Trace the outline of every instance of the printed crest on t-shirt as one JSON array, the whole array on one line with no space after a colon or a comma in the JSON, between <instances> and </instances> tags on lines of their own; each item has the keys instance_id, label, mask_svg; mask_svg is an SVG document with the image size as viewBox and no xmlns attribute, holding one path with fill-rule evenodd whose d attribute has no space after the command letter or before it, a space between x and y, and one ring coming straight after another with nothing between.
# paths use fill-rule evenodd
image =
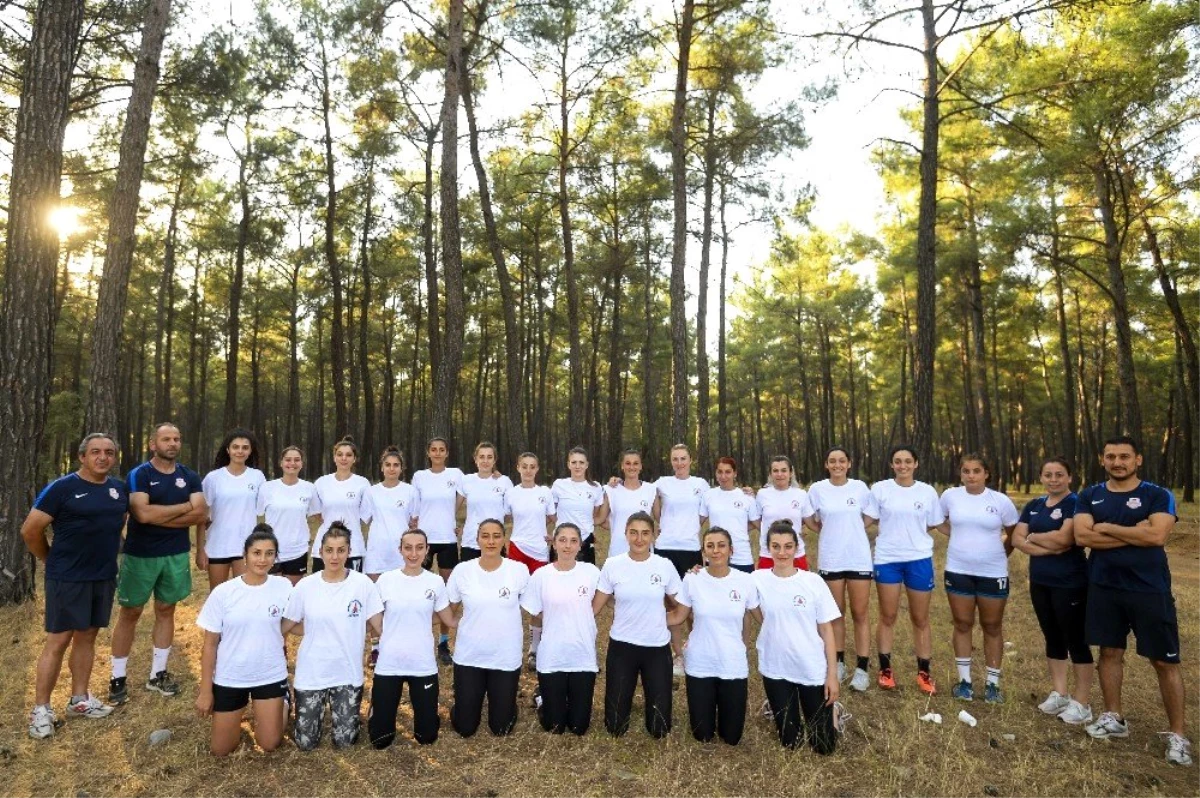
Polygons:
<instances>
[{"instance_id":1,"label":"printed crest on t-shirt","mask_svg":"<svg viewBox=\"0 0 1200 798\"><path fill-rule=\"evenodd\" d=\"M923 503L919 501L915 501L913 505L915 510L920 511L924 510Z\"/></svg>"},{"instance_id":2,"label":"printed crest on t-shirt","mask_svg":"<svg viewBox=\"0 0 1200 798\"><path fill-rule=\"evenodd\" d=\"M432 589L427 589L424 594L425 598L430 601L434 601L436 597L436 592Z\"/></svg>"},{"instance_id":3,"label":"printed crest on t-shirt","mask_svg":"<svg viewBox=\"0 0 1200 798\"><path fill-rule=\"evenodd\" d=\"M731 601L740 602L742 599L739 592L735 589L731 590L729 596Z\"/></svg>"},{"instance_id":4,"label":"printed crest on t-shirt","mask_svg":"<svg viewBox=\"0 0 1200 798\"><path fill-rule=\"evenodd\" d=\"M805 596L800 594L793 595L793 605L797 607L804 608L807 604L807 600Z\"/></svg>"},{"instance_id":5,"label":"printed crest on t-shirt","mask_svg":"<svg viewBox=\"0 0 1200 798\"><path fill-rule=\"evenodd\" d=\"M1050 517L1055 520L1062 519L1062 513L1061 509L1056 508L1050 513Z\"/></svg>"},{"instance_id":6,"label":"printed crest on t-shirt","mask_svg":"<svg viewBox=\"0 0 1200 798\"><path fill-rule=\"evenodd\" d=\"M853 497L847 497L846 501L846 505L852 507L857 505L857 500Z\"/></svg>"},{"instance_id":7,"label":"printed crest on t-shirt","mask_svg":"<svg viewBox=\"0 0 1200 798\"><path fill-rule=\"evenodd\" d=\"M577 594L581 596L587 596L589 593L589 588L585 585L580 585L577 589Z\"/></svg>"},{"instance_id":8,"label":"printed crest on t-shirt","mask_svg":"<svg viewBox=\"0 0 1200 798\"><path fill-rule=\"evenodd\" d=\"M507 599L511 594L510 589L506 586L502 586L498 592L498 596L503 599Z\"/></svg>"},{"instance_id":9,"label":"printed crest on t-shirt","mask_svg":"<svg viewBox=\"0 0 1200 798\"><path fill-rule=\"evenodd\" d=\"M453 479L448 479L446 483L447 487L452 488L456 487Z\"/></svg>"},{"instance_id":10,"label":"printed crest on t-shirt","mask_svg":"<svg viewBox=\"0 0 1200 798\"><path fill-rule=\"evenodd\" d=\"M638 505L642 507L643 508L647 508L651 505L648 504L650 503L645 500L641 500Z\"/></svg>"},{"instance_id":11,"label":"printed crest on t-shirt","mask_svg":"<svg viewBox=\"0 0 1200 798\"><path fill-rule=\"evenodd\" d=\"M356 498L356 491L352 490L348 490L346 493L346 497L349 499L353 499Z\"/></svg>"},{"instance_id":12,"label":"printed crest on t-shirt","mask_svg":"<svg viewBox=\"0 0 1200 798\"><path fill-rule=\"evenodd\" d=\"M109 495L115 500L119 500L120 495L117 489L113 487L109 487Z\"/></svg>"},{"instance_id":13,"label":"printed crest on t-shirt","mask_svg":"<svg viewBox=\"0 0 1200 798\"><path fill-rule=\"evenodd\" d=\"M267 609L268 616L272 618L279 617L282 613L282 609L279 605L271 604Z\"/></svg>"},{"instance_id":14,"label":"printed crest on t-shirt","mask_svg":"<svg viewBox=\"0 0 1200 798\"><path fill-rule=\"evenodd\" d=\"M794 509L799 509L800 505L799 501L794 499L791 503L791 507Z\"/></svg>"},{"instance_id":15,"label":"printed crest on t-shirt","mask_svg":"<svg viewBox=\"0 0 1200 798\"><path fill-rule=\"evenodd\" d=\"M986 505L985 508L986 512L990 514L997 514L998 510L995 506L991 505Z\"/></svg>"},{"instance_id":16,"label":"printed crest on t-shirt","mask_svg":"<svg viewBox=\"0 0 1200 798\"><path fill-rule=\"evenodd\" d=\"M653 585L658 585L662 583L662 576L656 573L651 575L650 582Z\"/></svg>"},{"instance_id":17,"label":"printed crest on t-shirt","mask_svg":"<svg viewBox=\"0 0 1200 798\"><path fill-rule=\"evenodd\" d=\"M1140 498L1135 496L1128 499L1125 505L1131 509L1136 509L1142 506Z\"/></svg>"},{"instance_id":18,"label":"printed crest on t-shirt","mask_svg":"<svg viewBox=\"0 0 1200 798\"><path fill-rule=\"evenodd\" d=\"M362 603L356 599L352 599L347 606L347 617L354 618L359 618L362 608Z\"/></svg>"},{"instance_id":19,"label":"printed crest on t-shirt","mask_svg":"<svg viewBox=\"0 0 1200 798\"><path fill-rule=\"evenodd\" d=\"M182 477L177 477L175 481L176 488L182 488L186 487L186 480Z\"/></svg>"}]
</instances>

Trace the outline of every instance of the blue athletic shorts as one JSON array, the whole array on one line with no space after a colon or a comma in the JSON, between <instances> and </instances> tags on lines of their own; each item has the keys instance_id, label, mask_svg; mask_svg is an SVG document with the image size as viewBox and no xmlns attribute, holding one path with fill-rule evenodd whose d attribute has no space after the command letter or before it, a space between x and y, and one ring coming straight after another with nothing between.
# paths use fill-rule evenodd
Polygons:
<instances>
[{"instance_id":1,"label":"blue athletic shorts","mask_svg":"<svg viewBox=\"0 0 1200 798\"><path fill-rule=\"evenodd\" d=\"M934 575L933 558L929 557L923 559L910 561L876 564L874 570L876 582L880 584L898 584L903 583L906 588L916 591L929 592L934 589Z\"/></svg>"}]
</instances>

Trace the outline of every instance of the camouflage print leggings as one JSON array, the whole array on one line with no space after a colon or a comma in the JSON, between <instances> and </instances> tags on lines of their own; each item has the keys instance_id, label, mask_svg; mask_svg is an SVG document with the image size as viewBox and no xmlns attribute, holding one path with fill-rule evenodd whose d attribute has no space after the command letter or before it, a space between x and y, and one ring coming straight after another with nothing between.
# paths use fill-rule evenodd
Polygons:
<instances>
[{"instance_id":1,"label":"camouflage print leggings","mask_svg":"<svg viewBox=\"0 0 1200 798\"><path fill-rule=\"evenodd\" d=\"M362 686L344 685L325 689L308 691L295 690L296 716L293 735L297 747L305 751L315 749L322 736L326 701L330 705L332 717L332 735L335 748L349 747L357 741L360 727L360 709L363 692Z\"/></svg>"}]
</instances>

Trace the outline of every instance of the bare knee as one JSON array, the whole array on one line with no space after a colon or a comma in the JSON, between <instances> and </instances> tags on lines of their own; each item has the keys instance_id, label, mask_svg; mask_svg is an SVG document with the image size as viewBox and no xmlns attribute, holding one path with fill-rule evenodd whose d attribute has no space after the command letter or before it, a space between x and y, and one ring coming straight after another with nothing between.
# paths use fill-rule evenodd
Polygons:
<instances>
[{"instance_id":1,"label":"bare knee","mask_svg":"<svg viewBox=\"0 0 1200 798\"><path fill-rule=\"evenodd\" d=\"M1125 652L1124 649L1103 647L1100 650L1100 662L1105 665L1120 664L1123 660Z\"/></svg>"},{"instance_id":2,"label":"bare knee","mask_svg":"<svg viewBox=\"0 0 1200 798\"><path fill-rule=\"evenodd\" d=\"M72 632L65 632L48 634L45 641L43 651L50 655L61 658L69 647L76 633Z\"/></svg>"},{"instance_id":3,"label":"bare knee","mask_svg":"<svg viewBox=\"0 0 1200 798\"><path fill-rule=\"evenodd\" d=\"M956 619L953 620L953 628L956 633L969 635L973 629L973 621L966 619Z\"/></svg>"},{"instance_id":4,"label":"bare knee","mask_svg":"<svg viewBox=\"0 0 1200 798\"><path fill-rule=\"evenodd\" d=\"M163 619L171 619L173 620L175 612L175 604L160 604L156 602L154 607L156 618Z\"/></svg>"},{"instance_id":5,"label":"bare knee","mask_svg":"<svg viewBox=\"0 0 1200 798\"><path fill-rule=\"evenodd\" d=\"M131 624L136 624L140 618L144 610L144 606L121 606L119 613L119 621Z\"/></svg>"},{"instance_id":6,"label":"bare knee","mask_svg":"<svg viewBox=\"0 0 1200 798\"><path fill-rule=\"evenodd\" d=\"M987 622L981 622L981 626L984 636L993 638L1002 637L1003 633L1003 624L1001 621Z\"/></svg>"},{"instance_id":7,"label":"bare knee","mask_svg":"<svg viewBox=\"0 0 1200 798\"><path fill-rule=\"evenodd\" d=\"M894 627L898 619L898 609L886 609L881 607L879 614L879 621L880 625L889 628Z\"/></svg>"}]
</instances>

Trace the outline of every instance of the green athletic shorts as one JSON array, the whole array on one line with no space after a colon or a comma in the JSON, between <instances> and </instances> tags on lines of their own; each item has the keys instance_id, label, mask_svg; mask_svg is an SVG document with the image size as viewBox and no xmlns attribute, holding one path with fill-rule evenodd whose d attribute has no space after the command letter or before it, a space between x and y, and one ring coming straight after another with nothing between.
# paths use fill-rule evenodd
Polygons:
<instances>
[{"instance_id":1,"label":"green athletic shorts","mask_svg":"<svg viewBox=\"0 0 1200 798\"><path fill-rule=\"evenodd\" d=\"M173 555L153 557L141 557L124 554L120 563L117 594L118 605L125 607L142 607L148 602L152 594L160 604L175 604L188 597L192 589L190 562L190 554L185 552Z\"/></svg>"}]
</instances>

